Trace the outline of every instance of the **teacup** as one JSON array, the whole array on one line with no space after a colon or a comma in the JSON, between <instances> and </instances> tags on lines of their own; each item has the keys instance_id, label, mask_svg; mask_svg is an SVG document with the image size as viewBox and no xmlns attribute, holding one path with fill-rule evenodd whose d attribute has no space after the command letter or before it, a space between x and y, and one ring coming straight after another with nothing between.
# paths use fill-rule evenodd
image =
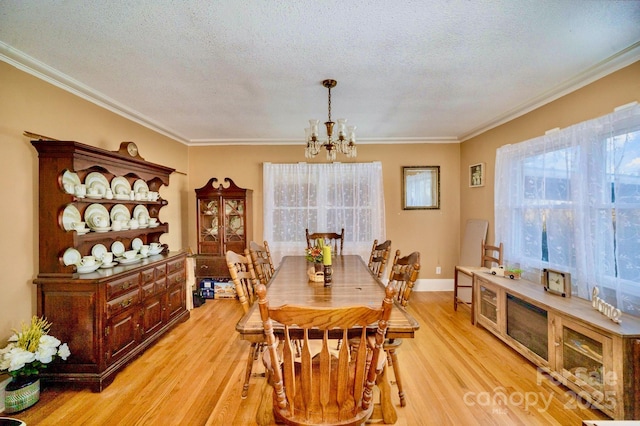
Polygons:
<instances>
[{"instance_id":1,"label":"teacup","mask_svg":"<svg viewBox=\"0 0 640 426\"><path fill-rule=\"evenodd\" d=\"M125 251L122 255L124 258L129 260L135 258L135 257L137 254L138 253L137 250L127 250L129 251Z\"/></svg>"},{"instance_id":2,"label":"teacup","mask_svg":"<svg viewBox=\"0 0 640 426\"><path fill-rule=\"evenodd\" d=\"M91 195L98 195L98 189L94 187L89 187L88 190L88 194Z\"/></svg>"},{"instance_id":3,"label":"teacup","mask_svg":"<svg viewBox=\"0 0 640 426\"><path fill-rule=\"evenodd\" d=\"M146 257L149 253L150 247L150 245L142 245L140 248L140 253L141 255Z\"/></svg>"},{"instance_id":4,"label":"teacup","mask_svg":"<svg viewBox=\"0 0 640 426\"><path fill-rule=\"evenodd\" d=\"M150 250L155 251L157 251L161 246L161 244L157 242L153 242L148 246L150 246Z\"/></svg>"},{"instance_id":5,"label":"teacup","mask_svg":"<svg viewBox=\"0 0 640 426\"><path fill-rule=\"evenodd\" d=\"M102 259L101 259L104 264L111 264L113 261L113 253L111 252L107 252L103 254Z\"/></svg>"},{"instance_id":6,"label":"teacup","mask_svg":"<svg viewBox=\"0 0 640 426\"><path fill-rule=\"evenodd\" d=\"M116 220L112 221L112 230L114 231L118 231L122 230L122 222L119 220Z\"/></svg>"},{"instance_id":7,"label":"teacup","mask_svg":"<svg viewBox=\"0 0 640 426\"><path fill-rule=\"evenodd\" d=\"M139 223L137 219L133 218L129 220L129 225L131 229L138 229L139 225Z\"/></svg>"},{"instance_id":8,"label":"teacup","mask_svg":"<svg viewBox=\"0 0 640 426\"><path fill-rule=\"evenodd\" d=\"M86 185L82 184L78 184L80 185L75 185L74 192L77 198L84 198L86 195Z\"/></svg>"},{"instance_id":9,"label":"teacup","mask_svg":"<svg viewBox=\"0 0 640 426\"><path fill-rule=\"evenodd\" d=\"M99 228L103 228L107 226L108 224L107 220L103 217L98 216L93 218L93 223L95 227Z\"/></svg>"},{"instance_id":10,"label":"teacup","mask_svg":"<svg viewBox=\"0 0 640 426\"><path fill-rule=\"evenodd\" d=\"M82 266L91 266L95 265L96 260L94 256L85 256L81 259L80 264Z\"/></svg>"},{"instance_id":11,"label":"teacup","mask_svg":"<svg viewBox=\"0 0 640 426\"><path fill-rule=\"evenodd\" d=\"M150 217L152 218L149 218L149 224L150 226L154 226L158 223L158 219L154 217Z\"/></svg>"},{"instance_id":12,"label":"teacup","mask_svg":"<svg viewBox=\"0 0 640 426\"><path fill-rule=\"evenodd\" d=\"M73 229L77 231L81 231L85 230L85 222L77 222L73 224Z\"/></svg>"},{"instance_id":13,"label":"teacup","mask_svg":"<svg viewBox=\"0 0 640 426\"><path fill-rule=\"evenodd\" d=\"M143 194L139 192L137 192L136 194L135 192L134 198L135 196L135 200L140 201L143 199Z\"/></svg>"},{"instance_id":14,"label":"teacup","mask_svg":"<svg viewBox=\"0 0 640 426\"><path fill-rule=\"evenodd\" d=\"M105 198L108 199L113 199L114 197L113 191L109 188L107 188L105 194Z\"/></svg>"}]
</instances>

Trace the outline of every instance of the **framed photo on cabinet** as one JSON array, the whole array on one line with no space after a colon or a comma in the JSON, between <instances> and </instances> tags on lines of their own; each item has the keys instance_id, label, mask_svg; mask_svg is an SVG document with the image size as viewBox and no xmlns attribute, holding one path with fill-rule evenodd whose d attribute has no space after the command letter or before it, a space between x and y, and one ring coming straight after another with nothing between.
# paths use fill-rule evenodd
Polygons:
<instances>
[{"instance_id":1,"label":"framed photo on cabinet","mask_svg":"<svg viewBox=\"0 0 640 426\"><path fill-rule=\"evenodd\" d=\"M403 168L403 210L440 209L440 199L439 166L408 166Z\"/></svg>"},{"instance_id":2,"label":"framed photo on cabinet","mask_svg":"<svg viewBox=\"0 0 640 426\"><path fill-rule=\"evenodd\" d=\"M469 187L480 187L484 186L485 182L485 163L478 163L469 166Z\"/></svg>"}]
</instances>

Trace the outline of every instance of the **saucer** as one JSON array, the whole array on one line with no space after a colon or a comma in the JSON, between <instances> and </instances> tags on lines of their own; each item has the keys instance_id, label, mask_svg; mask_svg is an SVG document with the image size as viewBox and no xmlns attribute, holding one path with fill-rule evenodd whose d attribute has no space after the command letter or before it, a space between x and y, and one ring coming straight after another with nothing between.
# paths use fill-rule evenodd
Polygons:
<instances>
[{"instance_id":1,"label":"saucer","mask_svg":"<svg viewBox=\"0 0 640 426\"><path fill-rule=\"evenodd\" d=\"M111 268L118 264L118 262L114 261L110 262L112 263L105 263L100 266L100 268L107 269L107 268Z\"/></svg>"},{"instance_id":2,"label":"saucer","mask_svg":"<svg viewBox=\"0 0 640 426\"><path fill-rule=\"evenodd\" d=\"M101 194L86 194L86 197L92 199L101 199L103 198Z\"/></svg>"},{"instance_id":3,"label":"saucer","mask_svg":"<svg viewBox=\"0 0 640 426\"><path fill-rule=\"evenodd\" d=\"M77 234L79 235L83 235L89 232L90 230L90 228L85 228L81 230L76 230Z\"/></svg>"},{"instance_id":4,"label":"saucer","mask_svg":"<svg viewBox=\"0 0 640 426\"><path fill-rule=\"evenodd\" d=\"M80 274L88 273L96 271L99 267L100 267L101 263L97 261L92 265L88 266L84 266L76 265L77 271Z\"/></svg>"},{"instance_id":5,"label":"saucer","mask_svg":"<svg viewBox=\"0 0 640 426\"><path fill-rule=\"evenodd\" d=\"M140 255L138 255L131 259L127 259L122 257L117 258L116 261L122 265L123 265L135 263L141 261L141 257L138 256Z\"/></svg>"},{"instance_id":6,"label":"saucer","mask_svg":"<svg viewBox=\"0 0 640 426\"><path fill-rule=\"evenodd\" d=\"M109 226L105 227L94 227L93 230L98 233L102 233L107 232L111 230L111 227Z\"/></svg>"}]
</instances>

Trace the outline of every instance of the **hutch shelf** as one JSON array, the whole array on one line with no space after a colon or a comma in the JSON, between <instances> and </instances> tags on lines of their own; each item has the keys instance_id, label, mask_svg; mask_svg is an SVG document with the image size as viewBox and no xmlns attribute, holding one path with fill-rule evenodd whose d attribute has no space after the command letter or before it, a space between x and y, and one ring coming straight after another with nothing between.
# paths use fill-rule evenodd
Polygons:
<instances>
[{"instance_id":1,"label":"hutch shelf","mask_svg":"<svg viewBox=\"0 0 640 426\"><path fill-rule=\"evenodd\" d=\"M37 287L37 313L52 322L51 333L69 345L71 355L67 361L53 363L41 376L45 381L81 384L99 392L113 380L117 372L174 326L190 317L186 306L186 252L169 252L168 246L160 244L160 237L169 230L169 224L159 222L158 213L168 202L159 197L160 186L168 184L173 169L145 161L131 142L123 142L118 151L110 151L71 141L33 140L32 144L39 154L39 273L34 283ZM137 244L152 245L159 248L156 253L86 273L78 273L76 265L69 261L69 252L79 258L92 255L98 246L112 252L116 246L128 251ZM105 212L107 223L122 222L118 230L101 223L90 230L76 230L68 221L80 219L85 223L91 212ZM125 191L111 191L114 181L128 189L135 188L127 199ZM83 192L93 184L91 195ZM127 221L136 218L137 227ZM114 219L121 214L126 220ZM73 186L84 186L79 192Z\"/></svg>"},{"instance_id":2,"label":"hutch shelf","mask_svg":"<svg viewBox=\"0 0 640 426\"><path fill-rule=\"evenodd\" d=\"M577 298L563 298L544 291L543 286L523 279L516 281L491 275L485 272L474 272L473 278L474 292L476 298L475 323L485 328L554 378L555 382L566 386L583 402L588 402L614 419L637 419L640 414L640 319L627 315L623 315L621 324L614 323L591 306L590 302Z\"/></svg>"}]
</instances>

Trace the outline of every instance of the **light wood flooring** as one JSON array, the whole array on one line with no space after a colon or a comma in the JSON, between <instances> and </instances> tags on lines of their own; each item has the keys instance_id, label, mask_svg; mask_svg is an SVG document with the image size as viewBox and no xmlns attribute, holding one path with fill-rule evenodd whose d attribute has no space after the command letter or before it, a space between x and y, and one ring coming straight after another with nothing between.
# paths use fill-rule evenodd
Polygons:
<instances>
[{"instance_id":1,"label":"light wood flooring","mask_svg":"<svg viewBox=\"0 0 640 426\"><path fill-rule=\"evenodd\" d=\"M181 324L119 373L113 383L100 393L93 393L87 389L73 389L60 385L43 385L41 400L29 410L11 415L31 425L255 425L255 415L264 378L257 375L251 378L248 398L241 401L240 397L249 342L240 340L234 326L243 313L240 305L234 300L208 300L203 306L193 310L189 320ZM413 339L405 340L398 351L408 406L400 408L396 387L392 385L393 401L397 408L399 425L580 425L582 419L606 419L601 412L584 407L585 403L566 388L554 385L547 377L540 377L533 365L483 329L470 325L468 309L452 310L452 292L423 292L413 294L409 309L422 326ZM254 374L263 372L260 362L254 362Z\"/></svg>"}]
</instances>

